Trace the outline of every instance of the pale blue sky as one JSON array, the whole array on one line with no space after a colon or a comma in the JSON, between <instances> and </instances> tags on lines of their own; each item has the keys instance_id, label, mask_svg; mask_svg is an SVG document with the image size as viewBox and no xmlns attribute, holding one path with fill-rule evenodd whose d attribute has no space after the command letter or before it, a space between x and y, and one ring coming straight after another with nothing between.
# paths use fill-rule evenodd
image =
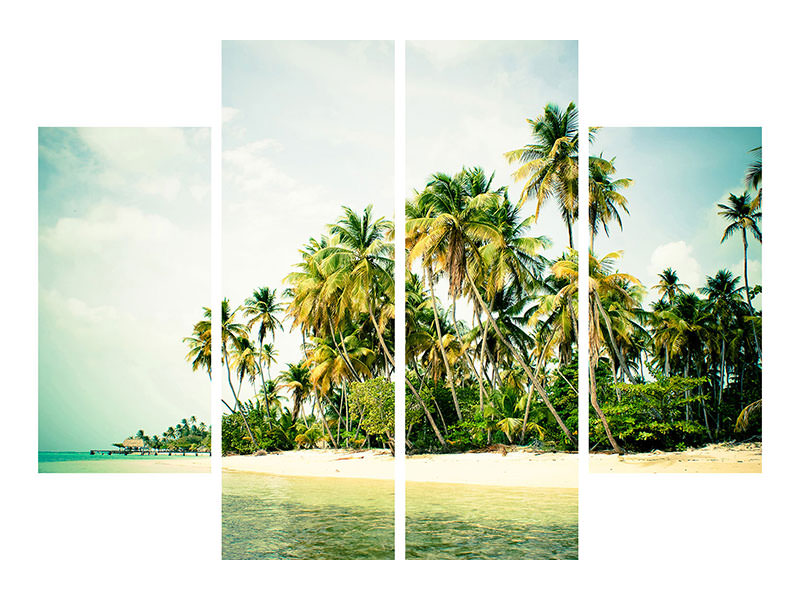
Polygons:
<instances>
[{"instance_id":1,"label":"pale blue sky","mask_svg":"<svg viewBox=\"0 0 800 600\"><path fill-rule=\"evenodd\" d=\"M319 238L327 226L341 217L343 204L360 212L369 204L374 204L374 215L393 218L394 120L394 43L388 42L230 42L222 44L223 150L222 226L223 242L223 294L237 307L259 286L286 289L283 281L300 259L299 249L312 237ZM279 363L272 368L273 377L289 363L303 358L299 331L289 332L289 325L275 337ZM245 399L253 395L253 390L246 387ZM227 380L222 392L229 394Z\"/></svg>"},{"instance_id":2,"label":"pale blue sky","mask_svg":"<svg viewBox=\"0 0 800 600\"><path fill-rule=\"evenodd\" d=\"M683 281L694 289L705 284L706 277L725 267L740 277L743 273L743 255L741 237L735 236L720 244L727 223L718 214L717 204L726 200L730 193L741 194L744 190L744 175L756 156L749 151L761 145L761 128L605 128L600 130L590 151L593 155L602 153L605 158L616 157L617 178L627 177L634 180L634 185L624 192L629 202L629 215L623 215L623 231L612 225L610 239L600 232L594 245L599 256L618 249L625 252L618 270L635 275L649 290L657 280L657 274L670 265ZM751 287L761 283L761 244L748 235L748 275ZM655 300L652 291L646 301ZM760 308L760 297L755 302Z\"/></svg>"},{"instance_id":3,"label":"pale blue sky","mask_svg":"<svg viewBox=\"0 0 800 600\"><path fill-rule=\"evenodd\" d=\"M210 244L209 156L209 129L144 128L41 128L39 136L39 450L81 450L107 448L141 428L149 434L160 434L169 426L193 415L200 421L210 422L208 376L190 370L182 338L189 335L209 300L210 271L208 267Z\"/></svg>"}]
</instances>

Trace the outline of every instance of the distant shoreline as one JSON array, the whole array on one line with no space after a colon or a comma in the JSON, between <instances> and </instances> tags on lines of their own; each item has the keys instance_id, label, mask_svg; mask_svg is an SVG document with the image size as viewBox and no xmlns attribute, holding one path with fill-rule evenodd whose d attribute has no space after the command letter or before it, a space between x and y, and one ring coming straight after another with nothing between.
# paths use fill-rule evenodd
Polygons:
<instances>
[{"instance_id":1,"label":"distant shoreline","mask_svg":"<svg viewBox=\"0 0 800 600\"><path fill-rule=\"evenodd\" d=\"M168 456L164 455L90 455L88 451L39 451L38 473L211 473L211 460L209 456L179 455Z\"/></svg>"},{"instance_id":2,"label":"distant shoreline","mask_svg":"<svg viewBox=\"0 0 800 600\"><path fill-rule=\"evenodd\" d=\"M577 454L559 453L536 453L512 450L505 455L498 453L473 453L422 455L405 457L406 482L541 488L577 488L578 472ZM388 451L373 450L357 451L327 449L323 450L300 450L271 453L260 456L248 455L227 456L222 458L223 472L244 472L284 476L352 478L394 480L394 459Z\"/></svg>"}]
</instances>

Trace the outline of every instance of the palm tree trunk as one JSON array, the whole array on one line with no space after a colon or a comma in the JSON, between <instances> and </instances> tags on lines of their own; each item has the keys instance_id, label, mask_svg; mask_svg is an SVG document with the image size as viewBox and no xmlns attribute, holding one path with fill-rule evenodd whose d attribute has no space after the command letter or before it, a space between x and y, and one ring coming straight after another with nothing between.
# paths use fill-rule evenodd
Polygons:
<instances>
[{"instance_id":1,"label":"palm tree trunk","mask_svg":"<svg viewBox=\"0 0 800 600\"><path fill-rule=\"evenodd\" d=\"M374 314L374 310L370 301L368 305L369 314L374 328L385 357L391 363L392 367L395 367L395 363L390 352L385 344L383 337L379 329L377 321Z\"/></svg>"},{"instance_id":2,"label":"palm tree trunk","mask_svg":"<svg viewBox=\"0 0 800 600\"><path fill-rule=\"evenodd\" d=\"M747 263L747 255L748 243L746 237L746 229L742 227L742 231L744 254L744 270L743 268L747 302L749 307L751 316L755 314L752 305L749 287ZM760 362L761 360L761 352L756 329L754 321L752 325L756 351Z\"/></svg>"},{"instance_id":3,"label":"palm tree trunk","mask_svg":"<svg viewBox=\"0 0 800 600\"><path fill-rule=\"evenodd\" d=\"M411 389L412 393L420 404L436 436L442 447L446 447L446 443L439 430L430 412L419 394L406 375L405 379L406 385Z\"/></svg>"},{"instance_id":4,"label":"palm tree trunk","mask_svg":"<svg viewBox=\"0 0 800 600\"><path fill-rule=\"evenodd\" d=\"M330 440L334 448L338 448L337 442L333 438L329 425L323 411L318 395L315 394L314 397L319 411L321 416L321 420Z\"/></svg>"},{"instance_id":5,"label":"palm tree trunk","mask_svg":"<svg viewBox=\"0 0 800 600\"><path fill-rule=\"evenodd\" d=\"M229 362L227 352L223 348L223 352L229 385L235 399L235 404L236 412L238 412L242 418L244 424L252 443L255 446L257 442L254 437L244 414L241 410L241 405L237 394L231 381Z\"/></svg>"},{"instance_id":6,"label":"palm tree trunk","mask_svg":"<svg viewBox=\"0 0 800 600\"><path fill-rule=\"evenodd\" d=\"M463 339L456 325L456 305L454 300L452 307L452 316L454 325L454 329L461 349L462 364L467 368L465 370L475 377L479 382L479 386L482 387L479 375L473 363L468 351L464 347Z\"/></svg>"},{"instance_id":7,"label":"palm tree trunk","mask_svg":"<svg viewBox=\"0 0 800 600\"><path fill-rule=\"evenodd\" d=\"M535 387L537 392L557 422L564 433L573 445L577 447L577 441L558 414L551 402L546 392L527 364L522 359L500 330L479 292L472 276L467 269L466 275L481 308L491 324L496 334L521 366Z\"/></svg>"},{"instance_id":8,"label":"palm tree trunk","mask_svg":"<svg viewBox=\"0 0 800 600\"><path fill-rule=\"evenodd\" d=\"M633 384L634 380L631 375L626 362L620 352L615 340L610 318L601 303L599 295L595 289L594 291L595 301L599 312L602 316L608 333L610 343L628 381Z\"/></svg>"},{"instance_id":9,"label":"palm tree trunk","mask_svg":"<svg viewBox=\"0 0 800 600\"><path fill-rule=\"evenodd\" d=\"M717 402L716 434L717 438L719 434L720 424L720 416L724 384L725 364L726 342L724 335L723 334L720 368L720 384Z\"/></svg>"},{"instance_id":10,"label":"palm tree trunk","mask_svg":"<svg viewBox=\"0 0 800 600\"><path fill-rule=\"evenodd\" d=\"M433 276L431 268L429 264L426 268L428 276L430 290L433 307L433 313L439 347L441 352L452 397L458 421L462 420L461 412L453 382L451 370L444 346L438 317L438 313L435 293L433 285Z\"/></svg>"},{"instance_id":11,"label":"palm tree trunk","mask_svg":"<svg viewBox=\"0 0 800 600\"><path fill-rule=\"evenodd\" d=\"M618 444L612 434L606 418L597 400L596 379L596 375L597 359L595 358L589 370L590 388L590 401L603 426L608 439L617 454L622 455L624 452Z\"/></svg>"},{"instance_id":12,"label":"palm tree trunk","mask_svg":"<svg viewBox=\"0 0 800 600\"><path fill-rule=\"evenodd\" d=\"M531 386L527 394L522 428L520 434L520 444L524 443L525 433L528 421L530 405L532 397L533 386ZM540 372L540 368L544 360L543 356L555 336L556 332L555 329L551 334L551 335L547 343L546 343L538 361L535 376L538 377Z\"/></svg>"}]
</instances>

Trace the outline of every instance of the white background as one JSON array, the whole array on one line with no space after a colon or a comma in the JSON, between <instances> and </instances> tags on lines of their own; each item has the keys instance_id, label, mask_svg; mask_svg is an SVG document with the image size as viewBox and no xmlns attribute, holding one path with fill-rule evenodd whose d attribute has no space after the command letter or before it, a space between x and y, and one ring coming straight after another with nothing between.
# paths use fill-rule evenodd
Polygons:
<instances>
[{"instance_id":1,"label":"white background","mask_svg":"<svg viewBox=\"0 0 800 600\"><path fill-rule=\"evenodd\" d=\"M304 2L293 9L253 2L75 2L31 2L4 7L0 29L0 119L3 289L2 366L3 397L2 462L2 584L9 597L123 598L404 597L627 597L783 597L795 594L797 547L797 326L793 311L797 303L796 247L798 220L797 161L793 151L797 128L797 18L781 2L549 3L464 2L440 8L429 2ZM36 475L37 126L216 126L212 139L218 151L220 39L580 39L580 105L582 125L763 125L765 174L764 237L764 472L760 475L673 476L589 475L581 458L579 562L383 563L220 562L219 476L213 475ZM123 551L140 551L144 556L123 558Z\"/></svg>"}]
</instances>

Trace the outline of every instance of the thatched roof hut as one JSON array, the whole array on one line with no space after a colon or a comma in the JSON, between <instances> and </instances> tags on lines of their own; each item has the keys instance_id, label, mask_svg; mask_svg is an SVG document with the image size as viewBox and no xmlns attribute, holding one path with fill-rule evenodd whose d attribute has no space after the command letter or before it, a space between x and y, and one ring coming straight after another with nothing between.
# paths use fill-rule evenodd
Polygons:
<instances>
[{"instance_id":1,"label":"thatched roof hut","mask_svg":"<svg viewBox=\"0 0 800 600\"><path fill-rule=\"evenodd\" d=\"M136 438L129 438L125 440L122 444L124 448L140 449L145 447L145 443L144 440Z\"/></svg>"}]
</instances>

